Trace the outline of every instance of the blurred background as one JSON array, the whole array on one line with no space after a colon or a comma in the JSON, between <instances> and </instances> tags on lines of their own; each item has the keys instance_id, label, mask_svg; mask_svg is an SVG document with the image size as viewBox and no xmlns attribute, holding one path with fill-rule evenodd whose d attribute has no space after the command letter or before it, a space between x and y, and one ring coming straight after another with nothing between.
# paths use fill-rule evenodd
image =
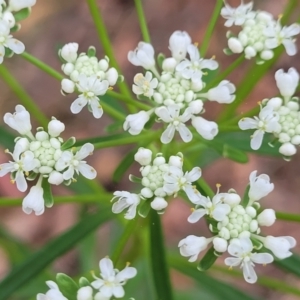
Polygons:
<instances>
[{"instance_id":1,"label":"blurred background","mask_svg":"<svg viewBox=\"0 0 300 300\"><path fill-rule=\"evenodd\" d=\"M79 42L79 52L85 52L90 45L96 46L98 59L104 55L85 1L79 0L68 1L50 0L38 0L29 18L21 23L23 27L15 36L26 44L26 51L60 71L61 64L57 55L57 48L69 42ZM290 163L280 158L272 158L250 154L248 164L239 164L226 159L219 159L203 170L203 176L214 190L216 183L222 183L221 192L233 187L242 196L250 174L253 170L268 174L275 185L275 189L263 202L263 206L290 213L300 213L300 197L299 154L295 155ZM5 65L19 81L48 117L54 116L66 124L66 129L63 135L64 139L74 135L78 139L106 134L105 127L111 123L110 117L104 114L100 121L93 118L85 108L79 115L72 115L69 108L76 95L62 96L60 92L60 82L41 71L20 57L16 55L11 59L5 59ZM216 1L198 0L145 0L144 7L153 46L157 54L162 52L168 55L168 38L176 30L187 31L195 42L201 43ZM27 215L23 213L21 207L9 208L0 208L0 223L2 228L36 251L48 241L76 223L80 209L76 204L62 204L46 210L43 216ZM133 76L142 69L132 66L127 59L127 52L135 48L138 42L142 39L133 0L102 0L97 2L102 11L114 49L115 54L127 82L131 85ZM179 198L171 203L162 219L169 247L176 249L178 241L190 234L210 236L204 223L190 224L185 220L190 213L190 206ZM97 169L98 179L110 191L129 189L127 177L118 185L111 181L112 173L131 147L116 147L96 151L88 162ZM285 71L293 65L300 73L300 51L293 58L284 54L275 65L253 90L240 109L241 112L255 107L260 100L274 96L278 93L274 78L275 71L283 67ZM224 20L220 17L206 56L209 58L215 55L222 71L235 60L236 56L226 56L223 52L226 42ZM75 276L78 263L78 251L74 249L56 261L53 268L54 272L63 272ZM300 241L299 223L285 222L279 220L270 228L262 228L265 234L293 236ZM0 78L0 116L14 111L14 106L20 102ZM239 284L241 288L264 299L293 300L297 297L283 295L268 289L243 283L240 279ZM288 1L282 0L258 0L254 2L254 8L268 11L276 16L282 13ZM279 279L283 278L296 286L300 286L299 280L278 270L272 264L265 268L257 267L259 273ZM9 181L9 176L0 179L0 196L24 197ZM246 73L250 64L245 62L227 78L237 85ZM178 289L188 289L194 283L172 270L172 278ZM9 272L9 262L0 242L0 279ZM206 105L206 116L213 121L223 107L220 105ZM98 231L99 245L110 234L113 224L109 223ZM108 247L98 246L98 259L108 254ZM66 195L71 193L62 187L53 189L55 195ZM288 23L295 22L300 14L300 4ZM10 158L2 150L0 157L1 164ZM230 0L229 5L238 6L240 1ZM236 284L235 280L222 276L223 280ZM130 172L137 174L138 169L136 165ZM300 243L293 251L300 253ZM298 50L300 46L298 38Z\"/></svg>"}]
</instances>

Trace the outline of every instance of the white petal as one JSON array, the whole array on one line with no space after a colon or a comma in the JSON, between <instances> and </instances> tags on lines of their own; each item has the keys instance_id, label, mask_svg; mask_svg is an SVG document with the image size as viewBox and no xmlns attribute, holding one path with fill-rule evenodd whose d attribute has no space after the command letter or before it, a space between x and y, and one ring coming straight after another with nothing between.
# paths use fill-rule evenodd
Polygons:
<instances>
[{"instance_id":1,"label":"white petal","mask_svg":"<svg viewBox=\"0 0 300 300\"><path fill-rule=\"evenodd\" d=\"M294 56L297 52L297 49L295 43L291 40L286 39L282 41L282 43L284 46L288 55L290 56Z\"/></svg>"},{"instance_id":2,"label":"white petal","mask_svg":"<svg viewBox=\"0 0 300 300\"><path fill-rule=\"evenodd\" d=\"M99 266L101 273L101 275L106 278L110 277L115 275L115 272L113 266L113 262L108 258L104 258L99 261Z\"/></svg>"},{"instance_id":3,"label":"white petal","mask_svg":"<svg viewBox=\"0 0 300 300\"><path fill-rule=\"evenodd\" d=\"M90 143L85 143L87 144L84 144L76 154L76 159L81 160L92 154L94 150L94 145Z\"/></svg>"},{"instance_id":4,"label":"white petal","mask_svg":"<svg viewBox=\"0 0 300 300\"><path fill-rule=\"evenodd\" d=\"M254 263L263 264L267 264L273 262L274 259L272 255L268 253L255 253L251 255L251 259Z\"/></svg>"},{"instance_id":5,"label":"white petal","mask_svg":"<svg viewBox=\"0 0 300 300\"><path fill-rule=\"evenodd\" d=\"M206 210L204 209L196 209L196 210L192 212L192 214L187 218L189 219L187 219L189 223L195 223L201 219L206 213Z\"/></svg>"},{"instance_id":6,"label":"white petal","mask_svg":"<svg viewBox=\"0 0 300 300\"><path fill-rule=\"evenodd\" d=\"M242 259L233 257L229 257L224 260L224 261L226 265L232 267L232 266L236 266L240 265L241 261L242 261Z\"/></svg>"},{"instance_id":7,"label":"white petal","mask_svg":"<svg viewBox=\"0 0 300 300\"><path fill-rule=\"evenodd\" d=\"M242 128L242 130L253 129L257 128L257 121L255 119L249 118L245 118L241 119L238 123L239 126L241 130Z\"/></svg>"},{"instance_id":8,"label":"white petal","mask_svg":"<svg viewBox=\"0 0 300 300\"><path fill-rule=\"evenodd\" d=\"M6 42L6 43L8 47L9 48L14 52L17 54L20 54L24 52L25 48L24 44L16 39L15 39L11 38L13 39L8 39Z\"/></svg>"},{"instance_id":9,"label":"white petal","mask_svg":"<svg viewBox=\"0 0 300 300\"><path fill-rule=\"evenodd\" d=\"M27 190L27 183L25 179L25 177L22 171L18 171L16 174L16 178L15 179L17 187L19 191L23 192Z\"/></svg>"},{"instance_id":10,"label":"white petal","mask_svg":"<svg viewBox=\"0 0 300 300\"><path fill-rule=\"evenodd\" d=\"M175 126L171 124L169 124L165 131L162 133L161 138L162 139L160 139L163 144L166 144L170 143L174 136L175 132Z\"/></svg>"},{"instance_id":11,"label":"white petal","mask_svg":"<svg viewBox=\"0 0 300 300\"><path fill-rule=\"evenodd\" d=\"M179 123L178 129L180 136L185 143L186 141L186 143L191 141L193 137L192 133L191 132L186 126L186 125L181 123L180 125Z\"/></svg>"},{"instance_id":12,"label":"white petal","mask_svg":"<svg viewBox=\"0 0 300 300\"><path fill-rule=\"evenodd\" d=\"M124 297L125 293L123 287L119 285L117 286L113 286L113 294L116 298L120 298Z\"/></svg>"},{"instance_id":13,"label":"white petal","mask_svg":"<svg viewBox=\"0 0 300 300\"><path fill-rule=\"evenodd\" d=\"M87 99L82 96L80 96L72 103L70 108L72 113L74 114L78 114L88 102Z\"/></svg>"},{"instance_id":14,"label":"white petal","mask_svg":"<svg viewBox=\"0 0 300 300\"><path fill-rule=\"evenodd\" d=\"M251 266L251 262L244 262L243 268L243 272L244 278L248 283L255 283L257 280L257 276L255 271L252 265Z\"/></svg>"},{"instance_id":15,"label":"white petal","mask_svg":"<svg viewBox=\"0 0 300 300\"><path fill-rule=\"evenodd\" d=\"M98 99L95 101L90 101L90 105L92 109L93 116L98 119L103 115L103 110L98 100Z\"/></svg>"},{"instance_id":16,"label":"white petal","mask_svg":"<svg viewBox=\"0 0 300 300\"><path fill-rule=\"evenodd\" d=\"M186 179L190 182L192 182L196 181L201 177L202 173L201 168L197 167L194 167L191 171L186 174L188 175L185 175Z\"/></svg>"},{"instance_id":17,"label":"white petal","mask_svg":"<svg viewBox=\"0 0 300 300\"><path fill-rule=\"evenodd\" d=\"M252 149L254 150L258 150L260 147L261 146L264 134L264 131L260 130L256 130L253 135L251 139L251 140L250 144Z\"/></svg>"},{"instance_id":18,"label":"white petal","mask_svg":"<svg viewBox=\"0 0 300 300\"><path fill-rule=\"evenodd\" d=\"M78 169L81 174L88 179L91 179L89 180L96 178L97 174L96 170L92 167L89 165L85 163L81 163L78 165Z\"/></svg>"}]
</instances>

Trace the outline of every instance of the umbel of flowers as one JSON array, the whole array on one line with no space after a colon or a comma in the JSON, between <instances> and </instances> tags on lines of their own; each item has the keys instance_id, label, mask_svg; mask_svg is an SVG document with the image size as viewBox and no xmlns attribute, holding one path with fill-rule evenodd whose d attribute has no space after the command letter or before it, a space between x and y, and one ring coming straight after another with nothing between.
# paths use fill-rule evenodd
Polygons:
<instances>
[{"instance_id":1,"label":"umbel of flowers","mask_svg":"<svg viewBox=\"0 0 300 300\"><path fill-rule=\"evenodd\" d=\"M277 86L280 92L281 97L276 97L269 99L264 99L260 105L261 109L258 117L250 118L244 118L239 121L239 127L243 130L252 129L256 129L251 139L251 148L255 150L259 149L262 143L263 137L265 132L273 134L276 140L278 140L281 144L279 151L282 155L288 158L297 152L296 146L300 144L300 121L299 98L294 96L297 87L299 83L299 75L295 68L290 68L286 73L282 68L275 73L275 78Z\"/></svg>"},{"instance_id":2,"label":"umbel of flowers","mask_svg":"<svg viewBox=\"0 0 300 300\"><path fill-rule=\"evenodd\" d=\"M201 169L198 167L193 168L190 172L183 173L183 157L182 153L169 157L168 161L160 152L153 158L153 154L151 150L143 148L140 148L133 158L141 165L140 171L142 178L136 177L131 175L130 178L133 182L138 182L143 186L139 194L131 193L124 191L115 191L113 201L117 201L113 204L112 211L115 213L119 213L126 209L125 218L128 219L133 219L136 215L137 208L139 205L139 214L144 217L146 216L149 211L150 207L159 213L163 213L168 205L167 198L171 196L176 196L179 191L183 190L189 198L194 192L193 182L197 180L201 177Z\"/></svg>"},{"instance_id":3,"label":"umbel of flowers","mask_svg":"<svg viewBox=\"0 0 300 300\"><path fill-rule=\"evenodd\" d=\"M241 26L241 30L236 37L230 30L227 34L229 49L225 49L225 53L229 54L234 53L244 53L246 58L250 59L253 57L257 57L257 63L262 63L273 58L274 54L273 50L282 44L285 48L287 54L291 56L295 55L297 51L295 43L294 37L300 33L300 25L296 23L289 26L282 26L281 23L280 17L276 21L270 13L263 11L253 11L253 1L246 4L242 2L241 5L236 8L231 8L225 1L225 6L221 11L221 15L226 19L225 26L230 27L233 25Z\"/></svg>"},{"instance_id":4,"label":"umbel of flowers","mask_svg":"<svg viewBox=\"0 0 300 300\"><path fill-rule=\"evenodd\" d=\"M71 109L72 113L77 114L81 111L83 107L87 105L95 118L101 118L103 111L101 106L99 97L105 94L109 88L115 85L119 77L117 70L113 67L109 68L109 61L108 57L98 60L96 56L96 52L94 47L90 47L87 52L78 54L78 43L68 43L61 48L59 54L64 63L62 66L62 70L69 78L63 79L61 83L62 93L67 94L75 92L80 95L71 105Z\"/></svg>"},{"instance_id":5,"label":"umbel of flowers","mask_svg":"<svg viewBox=\"0 0 300 300\"><path fill-rule=\"evenodd\" d=\"M14 114L8 113L4 114L4 122L20 134L15 140L15 144L13 152L5 151L11 155L12 160L7 163L0 164L0 177L10 173L12 183L16 183L17 188L22 192L26 191L28 187L27 181L31 181L37 179L36 185L32 186L28 195L24 198L22 206L24 213L30 214L33 210L37 216L43 214L45 206L50 207L53 205L50 184L58 185L62 183L69 185L72 181L76 181L75 177L80 173L85 177L89 179L94 179L97 174L94 168L87 164L84 159L93 153L94 147L91 143L84 144L80 149L75 148L69 149L76 142L75 138L71 138L64 143L60 135L65 130L65 125L54 117L48 124L47 132L44 128L38 127L35 135L31 132L32 127L29 112L21 105L17 105L16 110Z\"/></svg>"},{"instance_id":6,"label":"umbel of flowers","mask_svg":"<svg viewBox=\"0 0 300 300\"><path fill-rule=\"evenodd\" d=\"M274 258L283 259L293 255L290 251L296 244L294 237L286 236L274 237L261 235L261 227L274 225L276 218L274 209L260 209L260 200L271 192L274 188L274 184L270 183L270 179L268 175L264 174L257 176L257 171L253 171L250 175L249 180L249 184L245 192L243 199L232 189L225 193L218 193L211 198L205 197L195 190L194 194L190 199L196 206L187 220L191 223L195 223L205 216L209 224L209 228L214 237L208 238L190 235L179 242L180 253L192 262L196 260L200 252L204 251L211 242L212 244L211 251L208 251L209 260L213 263L216 258L227 251L232 257L225 258L225 264L231 268L235 266L241 266L245 280L250 283L255 283L258 278L254 270L255 263L262 264L267 264L272 262ZM200 268L206 264L205 257L200 263Z\"/></svg>"},{"instance_id":7,"label":"umbel of flowers","mask_svg":"<svg viewBox=\"0 0 300 300\"><path fill-rule=\"evenodd\" d=\"M200 57L199 50L196 45L192 44L190 36L186 32L176 31L171 36L169 40L169 48L171 52L171 57L159 57L160 61L161 73L157 69L154 56L155 55L153 46L150 43L140 42L135 50L128 53L128 58L131 63L136 66L141 66L146 70L145 74L139 73L134 76L134 83L132 87L133 92L140 98L147 101L151 106L148 111L142 111L127 116L123 128L133 135L138 135L152 116L156 121L164 123L165 129L161 137L161 142L165 144L170 143L177 130L183 142L188 142L192 140L193 136L191 131L186 124L189 120L195 129L204 139L211 140L218 134L218 126L215 122L209 121L201 116L204 112L203 105L206 100L222 103L231 103L235 98L235 86L227 80L221 81L218 85L205 91L205 77L209 71L218 69L218 63L213 59L205 59Z\"/></svg>"},{"instance_id":8,"label":"umbel of flowers","mask_svg":"<svg viewBox=\"0 0 300 300\"><path fill-rule=\"evenodd\" d=\"M45 294L39 293L36 298L38 300L66 300L70 299L85 300L106 300L123 298L125 295L124 286L128 280L136 276L137 270L127 264L125 268L120 271L114 268L113 262L107 257L100 260L99 265L101 279L93 274L95 281L89 282L87 278L81 276L78 286L71 278L64 274L57 274L56 278L57 284L53 281L47 281L46 283L50 289Z\"/></svg>"},{"instance_id":9,"label":"umbel of flowers","mask_svg":"<svg viewBox=\"0 0 300 300\"><path fill-rule=\"evenodd\" d=\"M25 48L24 44L12 36L11 33L19 30L21 26L17 23L20 21L28 17L29 16L31 7L36 4L36 0L10 0L6 1L4 0L0 0L0 64L3 62L4 56L11 56L15 53L20 54L24 52Z\"/></svg>"}]
</instances>

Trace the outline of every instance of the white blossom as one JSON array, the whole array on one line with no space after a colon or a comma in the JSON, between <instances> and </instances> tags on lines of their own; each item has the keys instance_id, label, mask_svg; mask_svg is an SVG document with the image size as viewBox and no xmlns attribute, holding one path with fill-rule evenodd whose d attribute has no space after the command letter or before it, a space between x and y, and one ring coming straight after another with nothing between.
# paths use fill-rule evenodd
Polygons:
<instances>
[{"instance_id":1,"label":"white blossom","mask_svg":"<svg viewBox=\"0 0 300 300\"><path fill-rule=\"evenodd\" d=\"M228 39L228 46L230 50L234 53L242 53L244 49L244 48L241 42L238 38L232 37Z\"/></svg>"},{"instance_id":2,"label":"white blossom","mask_svg":"<svg viewBox=\"0 0 300 300\"><path fill-rule=\"evenodd\" d=\"M109 86L109 84L107 80L100 81L95 74L89 77L84 74L79 74L78 81L77 85L78 89L81 93L77 99L72 103L71 108L72 113L76 114L80 112L84 106L88 104L92 111L94 118L101 118L102 114L103 114L103 110L99 102L98 96L105 94Z\"/></svg>"},{"instance_id":3,"label":"white blossom","mask_svg":"<svg viewBox=\"0 0 300 300\"><path fill-rule=\"evenodd\" d=\"M61 82L61 86L62 92L63 94L63 92L69 94L69 93L73 93L75 90L76 85L75 84L72 80L64 78Z\"/></svg>"},{"instance_id":4,"label":"white blossom","mask_svg":"<svg viewBox=\"0 0 300 300\"><path fill-rule=\"evenodd\" d=\"M215 87L209 90L208 91L206 94L202 94L204 95L211 101L216 101L219 103L231 103L234 101L235 97L234 93L235 91L236 90L234 85L227 80L222 80L217 87Z\"/></svg>"},{"instance_id":5,"label":"white blossom","mask_svg":"<svg viewBox=\"0 0 300 300\"><path fill-rule=\"evenodd\" d=\"M252 172L251 173L249 177L250 184L250 188L248 194L250 201L251 202L258 201L262 198L266 196L271 192L272 192L274 188L274 184L270 182L270 178L268 175L264 174L257 176L257 172L256 170Z\"/></svg>"},{"instance_id":6,"label":"white blossom","mask_svg":"<svg viewBox=\"0 0 300 300\"><path fill-rule=\"evenodd\" d=\"M296 154L297 150L295 146L295 145L291 144L293 143L286 142L281 145L279 149L279 153L281 153L283 155L289 157L287 156L291 156L295 154Z\"/></svg>"},{"instance_id":7,"label":"white blossom","mask_svg":"<svg viewBox=\"0 0 300 300\"><path fill-rule=\"evenodd\" d=\"M145 166L150 164L152 159L152 151L148 149L141 147L140 147L137 152L134 156L134 160L138 162L140 165Z\"/></svg>"},{"instance_id":8,"label":"white blossom","mask_svg":"<svg viewBox=\"0 0 300 300\"><path fill-rule=\"evenodd\" d=\"M61 56L65 61L73 63L74 62L75 62L78 56L77 51L78 53L78 47L79 47L78 43L69 43L65 45L64 45L61 50L60 53Z\"/></svg>"},{"instance_id":9,"label":"white blossom","mask_svg":"<svg viewBox=\"0 0 300 300\"><path fill-rule=\"evenodd\" d=\"M151 203L151 208L153 208L155 210L159 211L163 211L168 205L168 203L164 198L160 197L155 197Z\"/></svg>"},{"instance_id":10,"label":"white blossom","mask_svg":"<svg viewBox=\"0 0 300 300\"><path fill-rule=\"evenodd\" d=\"M243 270L244 279L249 283L254 283L257 281L257 277L256 273L254 269L254 263L262 264L264 265L273 262L273 256L268 253L252 253L253 247L251 240L248 238L242 238L240 239L236 239L232 241L228 247L228 253L235 257L229 257L225 259L225 264L231 267L240 265Z\"/></svg>"},{"instance_id":11,"label":"white blossom","mask_svg":"<svg viewBox=\"0 0 300 300\"><path fill-rule=\"evenodd\" d=\"M50 289L50 290L47 291L46 294L42 294L40 293L38 294L36 299L39 300L68 300L67 298L63 296L63 295L59 289L58 285L53 281L46 281L46 283Z\"/></svg>"},{"instance_id":12,"label":"white blossom","mask_svg":"<svg viewBox=\"0 0 300 300\"><path fill-rule=\"evenodd\" d=\"M276 133L280 131L281 127L279 123L279 117L278 113L273 110L273 107L269 106L264 106L266 107L262 108L259 114L259 117L249 118L247 117L240 120L238 124L242 130L253 129L257 129L251 138L251 149L255 150L259 149L262 143L263 137L265 132Z\"/></svg>"},{"instance_id":13,"label":"white blossom","mask_svg":"<svg viewBox=\"0 0 300 300\"><path fill-rule=\"evenodd\" d=\"M299 79L299 74L296 70L295 68L289 68L288 72L285 73L283 69L276 71L275 76L277 86L280 91L280 94L284 97L288 99L293 96L295 92L298 85Z\"/></svg>"},{"instance_id":14,"label":"white blossom","mask_svg":"<svg viewBox=\"0 0 300 300\"><path fill-rule=\"evenodd\" d=\"M267 249L271 250L276 257L280 259L284 259L292 255L292 252L288 251L292 248L296 246L296 241L293 237L289 236L282 236L278 237L268 236L263 240L264 245Z\"/></svg>"},{"instance_id":15,"label":"white blossom","mask_svg":"<svg viewBox=\"0 0 300 300\"><path fill-rule=\"evenodd\" d=\"M275 223L276 217L275 211L272 209L264 209L257 217L257 221L260 226L271 226Z\"/></svg>"},{"instance_id":16,"label":"white blossom","mask_svg":"<svg viewBox=\"0 0 300 300\"><path fill-rule=\"evenodd\" d=\"M105 78L108 82L110 86L114 86L116 83L119 77L119 75L116 69L114 68L110 68L105 74Z\"/></svg>"},{"instance_id":17,"label":"white blossom","mask_svg":"<svg viewBox=\"0 0 300 300\"><path fill-rule=\"evenodd\" d=\"M186 56L187 52L187 48L191 43L191 38L186 31L176 31L170 36L169 43L169 48L172 54L172 57L179 61L183 60Z\"/></svg>"},{"instance_id":18,"label":"white blossom","mask_svg":"<svg viewBox=\"0 0 300 300\"><path fill-rule=\"evenodd\" d=\"M48 133L53 137L58 137L65 129L65 125L61 121L54 119L52 119L48 124Z\"/></svg>"},{"instance_id":19,"label":"white blossom","mask_svg":"<svg viewBox=\"0 0 300 300\"><path fill-rule=\"evenodd\" d=\"M209 121L201 117L196 117L192 116L192 124L193 126L196 130L204 139L211 140L218 134L218 126L215 122L211 121Z\"/></svg>"},{"instance_id":20,"label":"white blossom","mask_svg":"<svg viewBox=\"0 0 300 300\"><path fill-rule=\"evenodd\" d=\"M126 209L128 209L126 213L125 214L125 219L133 219L136 215L136 209L140 202L140 196L136 194L131 193L124 191L117 191L112 195L114 195L113 199L110 201L114 201L115 199L119 199L113 204L112 209L113 213L119 213Z\"/></svg>"},{"instance_id":21,"label":"white blossom","mask_svg":"<svg viewBox=\"0 0 300 300\"><path fill-rule=\"evenodd\" d=\"M113 296L116 298L120 298L124 297L125 293L123 287L127 280L132 278L136 276L137 272L135 268L127 266L121 271L114 269L112 261L108 258L102 258L99 263L100 270L100 274L102 278L99 278L94 275L95 280L91 284L94 288L98 290L103 296L109 298Z\"/></svg>"},{"instance_id":22,"label":"white blossom","mask_svg":"<svg viewBox=\"0 0 300 300\"><path fill-rule=\"evenodd\" d=\"M152 97L154 93L154 89L158 86L158 81L156 78L152 78L152 73L148 71L147 71L144 78L143 74L139 73L134 76L134 84L132 85L132 89L135 94L138 95L143 95L150 98L151 97Z\"/></svg>"},{"instance_id":23,"label":"white blossom","mask_svg":"<svg viewBox=\"0 0 300 300\"><path fill-rule=\"evenodd\" d=\"M192 262L196 261L198 256L200 252L206 249L208 245L213 239L213 238L208 239L204 237L199 237L192 235L190 235L183 239L179 242L178 246L180 249L180 254L185 257L190 257L188 261Z\"/></svg>"},{"instance_id":24,"label":"white blossom","mask_svg":"<svg viewBox=\"0 0 300 300\"><path fill-rule=\"evenodd\" d=\"M91 143L85 143L74 155L72 151L64 151L61 156L56 163L55 167L57 171L61 171L65 170L63 174L64 181L65 180L73 179L75 171L78 175L80 173L85 177L89 179L93 179L96 177L97 173L95 169L86 163L87 162L82 160L93 153L94 147Z\"/></svg>"},{"instance_id":25,"label":"white blossom","mask_svg":"<svg viewBox=\"0 0 300 300\"><path fill-rule=\"evenodd\" d=\"M213 240L213 245L215 250L218 252L222 253L226 251L228 246L228 244L227 240L224 239L219 237L215 237Z\"/></svg>"},{"instance_id":26,"label":"white blossom","mask_svg":"<svg viewBox=\"0 0 300 300\"><path fill-rule=\"evenodd\" d=\"M128 59L133 65L137 66L141 66L145 69L150 70L154 68L155 67L154 50L152 45L148 43L143 42L139 42L137 48L133 51L129 51L128 55Z\"/></svg>"},{"instance_id":27,"label":"white blossom","mask_svg":"<svg viewBox=\"0 0 300 300\"><path fill-rule=\"evenodd\" d=\"M144 128L145 124L149 121L150 117L151 113L152 115L153 110L148 110L150 111L141 111L135 114L131 114L127 116L123 125L123 129L126 131L127 131L132 135L138 135Z\"/></svg>"},{"instance_id":28,"label":"white blossom","mask_svg":"<svg viewBox=\"0 0 300 300\"><path fill-rule=\"evenodd\" d=\"M42 187L41 186L39 182L36 186L31 187L30 191L27 196L23 199L22 206L23 211L27 214L30 214L33 210L37 216L43 214L44 212L45 207L44 206L44 201L45 203L43 196L44 192Z\"/></svg>"},{"instance_id":29,"label":"white blossom","mask_svg":"<svg viewBox=\"0 0 300 300\"><path fill-rule=\"evenodd\" d=\"M155 110L155 114L164 122L169 124L167 128L163 133L161 137L161 142L165 144L170 143L174 136L176 130L179 132L180 136L184 142L188 142L192 140L192 134L184 123L188 121L192 116L189 110L190 109L186 109L182 115L180 115L180 107L176 103L172 105L159 107Z\"/></svg>"}]
</instances>

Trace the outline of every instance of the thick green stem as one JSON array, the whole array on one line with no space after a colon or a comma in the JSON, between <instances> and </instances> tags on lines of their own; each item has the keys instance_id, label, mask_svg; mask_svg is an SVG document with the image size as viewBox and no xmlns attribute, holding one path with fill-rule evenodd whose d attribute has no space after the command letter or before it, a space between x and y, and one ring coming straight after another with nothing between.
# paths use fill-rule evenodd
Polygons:
<instances>
[{"instance_id":1,"label":"thick green stem","mask_svg":"<svg viewBox=\"0 0 300 300\"><path fill-rule=\"evenodd\" d=\"M298 214L293 214L282 212L276 212L276 215L277 219L286 221L299 222L300 222L300 215Z\"/></svg>"},{"instance_id":2,"label":"thick green stem","mask_svg":"<svg viewBox=\"0 0 300 300\"><path fill-rule=\"evenodd\" d=\"M16 95L19 99L22 105L24 105L31 115L36 118L36 119L40 124L42 126L46 129L48 125L48 121L47 117L46 117L35 103L34 101L27 93L19 83L6 68L3 64L1 65L0 66L0 75L7 84Z\"/></svg>"},{"instance_id":3,"label":"thick green stem","mask_svg":"<svg viewBox=\"0 0 300 300\"><path fill-rule=\"evenodd\" d=\"M207 51L216 23L220 14L221 9L223 5L223 0L217 0L214 10L209 22L208 26L206 30L205 35L201 44L200 53L202 57L204 57Z\"/></svg>"},{"instance_id":4,"label":"thick green stem","mask_svg":"<svg viewBox=\"0 0 300 300\"><path fill-rule=\"evenodd\" d=\"M134 0L138 17L141 31L142 32L143 40L148 43L150 43L151 42L149 33L145 16L142 5L142 0Z\"/></svg>"}]
</instances>

